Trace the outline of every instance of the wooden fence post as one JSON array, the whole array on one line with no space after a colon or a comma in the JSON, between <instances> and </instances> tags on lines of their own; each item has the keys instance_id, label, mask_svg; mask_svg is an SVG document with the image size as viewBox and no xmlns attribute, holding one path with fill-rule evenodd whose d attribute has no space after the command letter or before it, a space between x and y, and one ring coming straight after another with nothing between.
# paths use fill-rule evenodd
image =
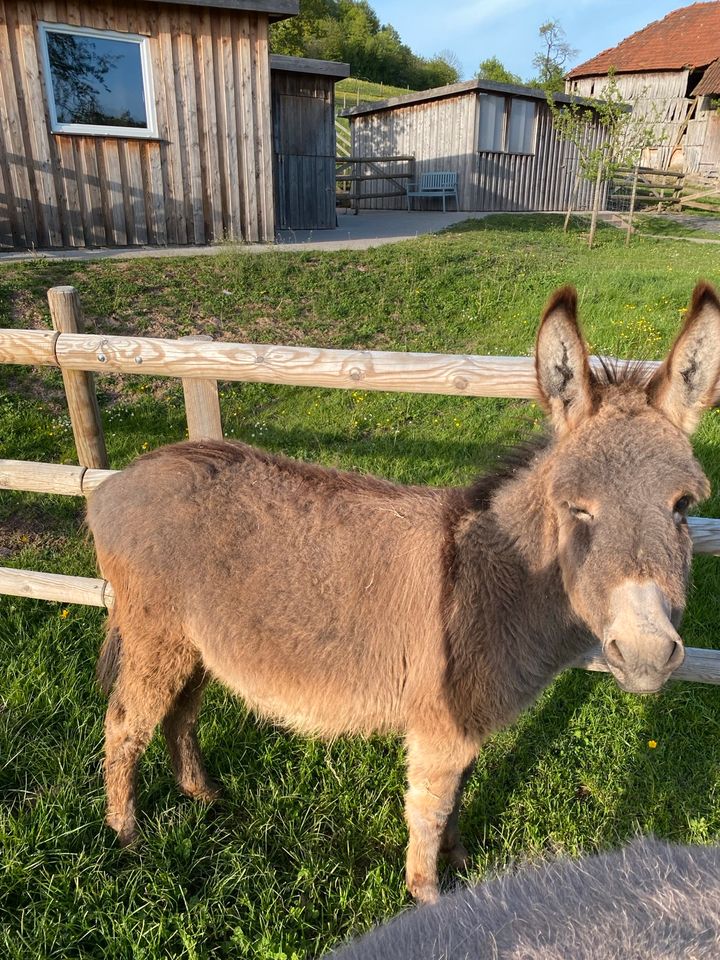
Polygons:
<instances>
[{"instance_id":1,"label":"wooden fence post","mask_svg":"<svg viewBox=\"0 0 720 960\"><path fill-rule=\"evenodd\" d=\"M81 466L105 470L109 466L99 408L95 389L94 376L91 372L63 369L62 373L70 418L79 462ZM80 334L84 332L82 308L77 290L71 286L57 286L48 290L47 296L54 329L62 333Z\"/></svg>"},{"instance_id":2,"label":"wooden fence post","mask_svg":"<svg viewBox=\"0 0 720 960\"><path fill-rule=\"evenodd\" d=\"M211 439L222 440L223 436L217 380L201 378L184 378L182 379L189 438L193 440ZM211 341L212 337L208 335L180 337L184 342L204 342Z\"/></svg>"},{"instance_id":3,"label":"wooden fence post","mask_svg":"<svg viewBox=\"0 0 720 960\"><path fill-rule=\"evenodd\" d=\"M636 200L637 189L639 173L639 168L636 163L634 170L629 211L627 231L625 245L628 246L630 242L631 234L633 230L633 218Z\"/></svg>"}]
</instances>

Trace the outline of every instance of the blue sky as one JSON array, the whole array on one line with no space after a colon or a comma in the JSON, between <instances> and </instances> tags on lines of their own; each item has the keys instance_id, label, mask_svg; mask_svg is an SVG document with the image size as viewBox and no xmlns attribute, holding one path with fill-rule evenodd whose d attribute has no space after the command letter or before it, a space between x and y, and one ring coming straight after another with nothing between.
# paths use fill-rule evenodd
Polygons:
<instances>
[{"instance_id":1,"label":"blue sky","mask_svg":"<svg viewBox=\"0 0 720 960\"><path fill-rule=\"evenodd\" d=\"M382 23L392 23L405 42L419 55L430 56L444 49L452 49L463 63L463 79L473 76L480 61L491 56L498 56L508 69L526 79L533 74L531 60L539 45L538 26L547 19L558 19L564 28L569 42L580 51L575 62L579 63L616 44L625 37L684 4L678 1L648 0L541 0L451 0L442 4L431 0L369 0Z\"/></svg>"}]
</instances>

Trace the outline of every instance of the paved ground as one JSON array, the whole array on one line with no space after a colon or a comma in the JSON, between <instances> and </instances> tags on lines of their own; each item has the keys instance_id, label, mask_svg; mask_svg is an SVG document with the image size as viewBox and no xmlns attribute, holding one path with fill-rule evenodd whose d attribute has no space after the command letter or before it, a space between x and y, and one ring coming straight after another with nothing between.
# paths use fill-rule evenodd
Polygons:
<instances>
[{"instance_id":1,"label":"paved ground","mask_svg":"<svg viewBox=\"0 0 720 960\"><path fill-rule=\"evenodd\" d=\"M679 223L683 224L694 229L720 234L720 218L716 217L704 216L700 214L691 214L681 213L663 212L656 215L659 217Z\"/></svg>"},{"instance_id":2,"label":"paved ground","mask_svg":"<svg viewBox=\"0 0 720 960\"><path fill-rule=\"evenodd\" d=\"M276 244L246 244L203 246L108 248L36 251L15 251L0 253L0 264L24 260L49 259L86 260L110 258L123 258L216 255L230 250L250 254L282 250L319 250L362 249L396 242L441 230L446 227L469 218L483 218L483 213L451 212L363 211L356 215L339 210L337 215L338 227L333 230L309 231L281 231Z\"/></svg>"}]
</instances>

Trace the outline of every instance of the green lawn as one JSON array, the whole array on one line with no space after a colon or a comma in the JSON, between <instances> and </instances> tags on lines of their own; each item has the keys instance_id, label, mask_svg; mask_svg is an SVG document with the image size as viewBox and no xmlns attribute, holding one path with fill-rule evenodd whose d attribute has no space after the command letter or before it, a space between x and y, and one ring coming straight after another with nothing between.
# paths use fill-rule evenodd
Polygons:
<instances>
[{"instance_id":1,"label":"green lawn","mask_svg":"<svg viewBox=\"0 0 720 960\"><path fill-rule=\"evenodd\" d=\"M209 767L225 786L225 799L208 809L176 795L162 741L154 741L141 767L142 841L133 852L120 852L103 824L101 761L103 702L93 683L93 664L102 635L102 611L0 597L0 953L6 958L244 958L274 960L311 957L405 907L402 748L395 739L343 740L327 745L294 737L256 720L219 687L211 690L201 717L201 737ZM529 354L543 302L555 286L570 281L578 287L585 327L593 350L629 357L660 357L671 341L697 278L720 281L716 248L636 237L626 250L623 233L601 228L596 250L588 252L580 228L565 236L554 217L496 218L462 224L445 234L365 252L244 254L232 251L195 259L33 263L0 266L0 326L47 327L46 288L70 282L80 290L89 330L173 336L207 332L228 340L405 350ZM558 679L529 714L488 743L469 787L463 820L475 877L515 859L612 847L641 831L681 841L710 842L720 837L720 691L710 686L675 683L658 699L624 695L607 676L569 672ZM299 457L428 484L463 482L493 463L502 448L540 428L540 412L529 402L237 385L220 387L226 434ZM76 499L0 493L0 564L94 576L93 552L82 530L82 504ZM59 372L0 367L0 456L73 463L73 447ZM181 393L178 384L146 377L102 377L98 383L111 465L118 468L146 449L184 436ZM720 646L720 561L700 557L683 634L689 646ZM720 478L720 414L707 414L696 437L696 451L718 490ZM720 516L717 494L701 508L704 515Z\"/></svg>"}]
</instances>

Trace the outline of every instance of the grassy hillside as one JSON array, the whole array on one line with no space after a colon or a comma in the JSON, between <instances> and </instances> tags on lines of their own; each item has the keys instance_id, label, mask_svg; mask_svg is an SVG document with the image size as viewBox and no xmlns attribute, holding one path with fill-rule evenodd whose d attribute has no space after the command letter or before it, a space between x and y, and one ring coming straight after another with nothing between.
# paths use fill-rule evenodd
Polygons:
<instances>
[{"instance_id":1,"label":"grassy hillside","mask_svg":"<svg viewBox=\"0 0 720 960\"><path fill-rule=\"evenodd\" d=\"M408 906L402 878L406 835L402 812L404 777L401 743L390 736L322 743L293 736L253 718L224 689L211 688L201 717L200 736L210 770L224 785L225 798L209 809L177 796L162 740L154 740L140 769L141 840L135 851L121 852L103 824L101 753L104 702L93 681L93 664L102 637L103 614L93 609L0 596L0 951L7 960L87 958L302 960ZM575 282L591 348L626 357L660 357L671 342L698 277L720 281L716 248L640 237L626 250L623 234L605 227L591 253L581 232L564 235L556 218L537 216L471 220L444 234L362 252L245 254L228 251L214 257L88 262L33 262L0 266L0 326L49 327L45 290L56 283L79 287L89 330L167 336L206 332L225 340L404 350L513 354L530 353L543 303L556 285ZM678 841L717 842L720 837L720 689L677 682L655 699L624 694L608 676L568 671L517 724L489 740L468 789L462 823L473 861L469 880L517 859L611 848L642 831ZM426 484L462 483L494 464L502 448L541 429L541 412L530 402L222 384L221 405L227 434L296 457ZM0 564L94 577L94 557L82 527L82 504L75 499L0 492ZM58 372L0 366L0 457L72 463L75 455ZM178 383L138 376L103 376L98 387L112 467L120 467L142 452L184 436L182 396ZM720 560L696 558L695 583L683 631L687 645L720 647ZM720 412L705 415L694 446L717 491L720 486ZM716 492L701 513L720 516Z\"/></svg>"}]
</instances>

